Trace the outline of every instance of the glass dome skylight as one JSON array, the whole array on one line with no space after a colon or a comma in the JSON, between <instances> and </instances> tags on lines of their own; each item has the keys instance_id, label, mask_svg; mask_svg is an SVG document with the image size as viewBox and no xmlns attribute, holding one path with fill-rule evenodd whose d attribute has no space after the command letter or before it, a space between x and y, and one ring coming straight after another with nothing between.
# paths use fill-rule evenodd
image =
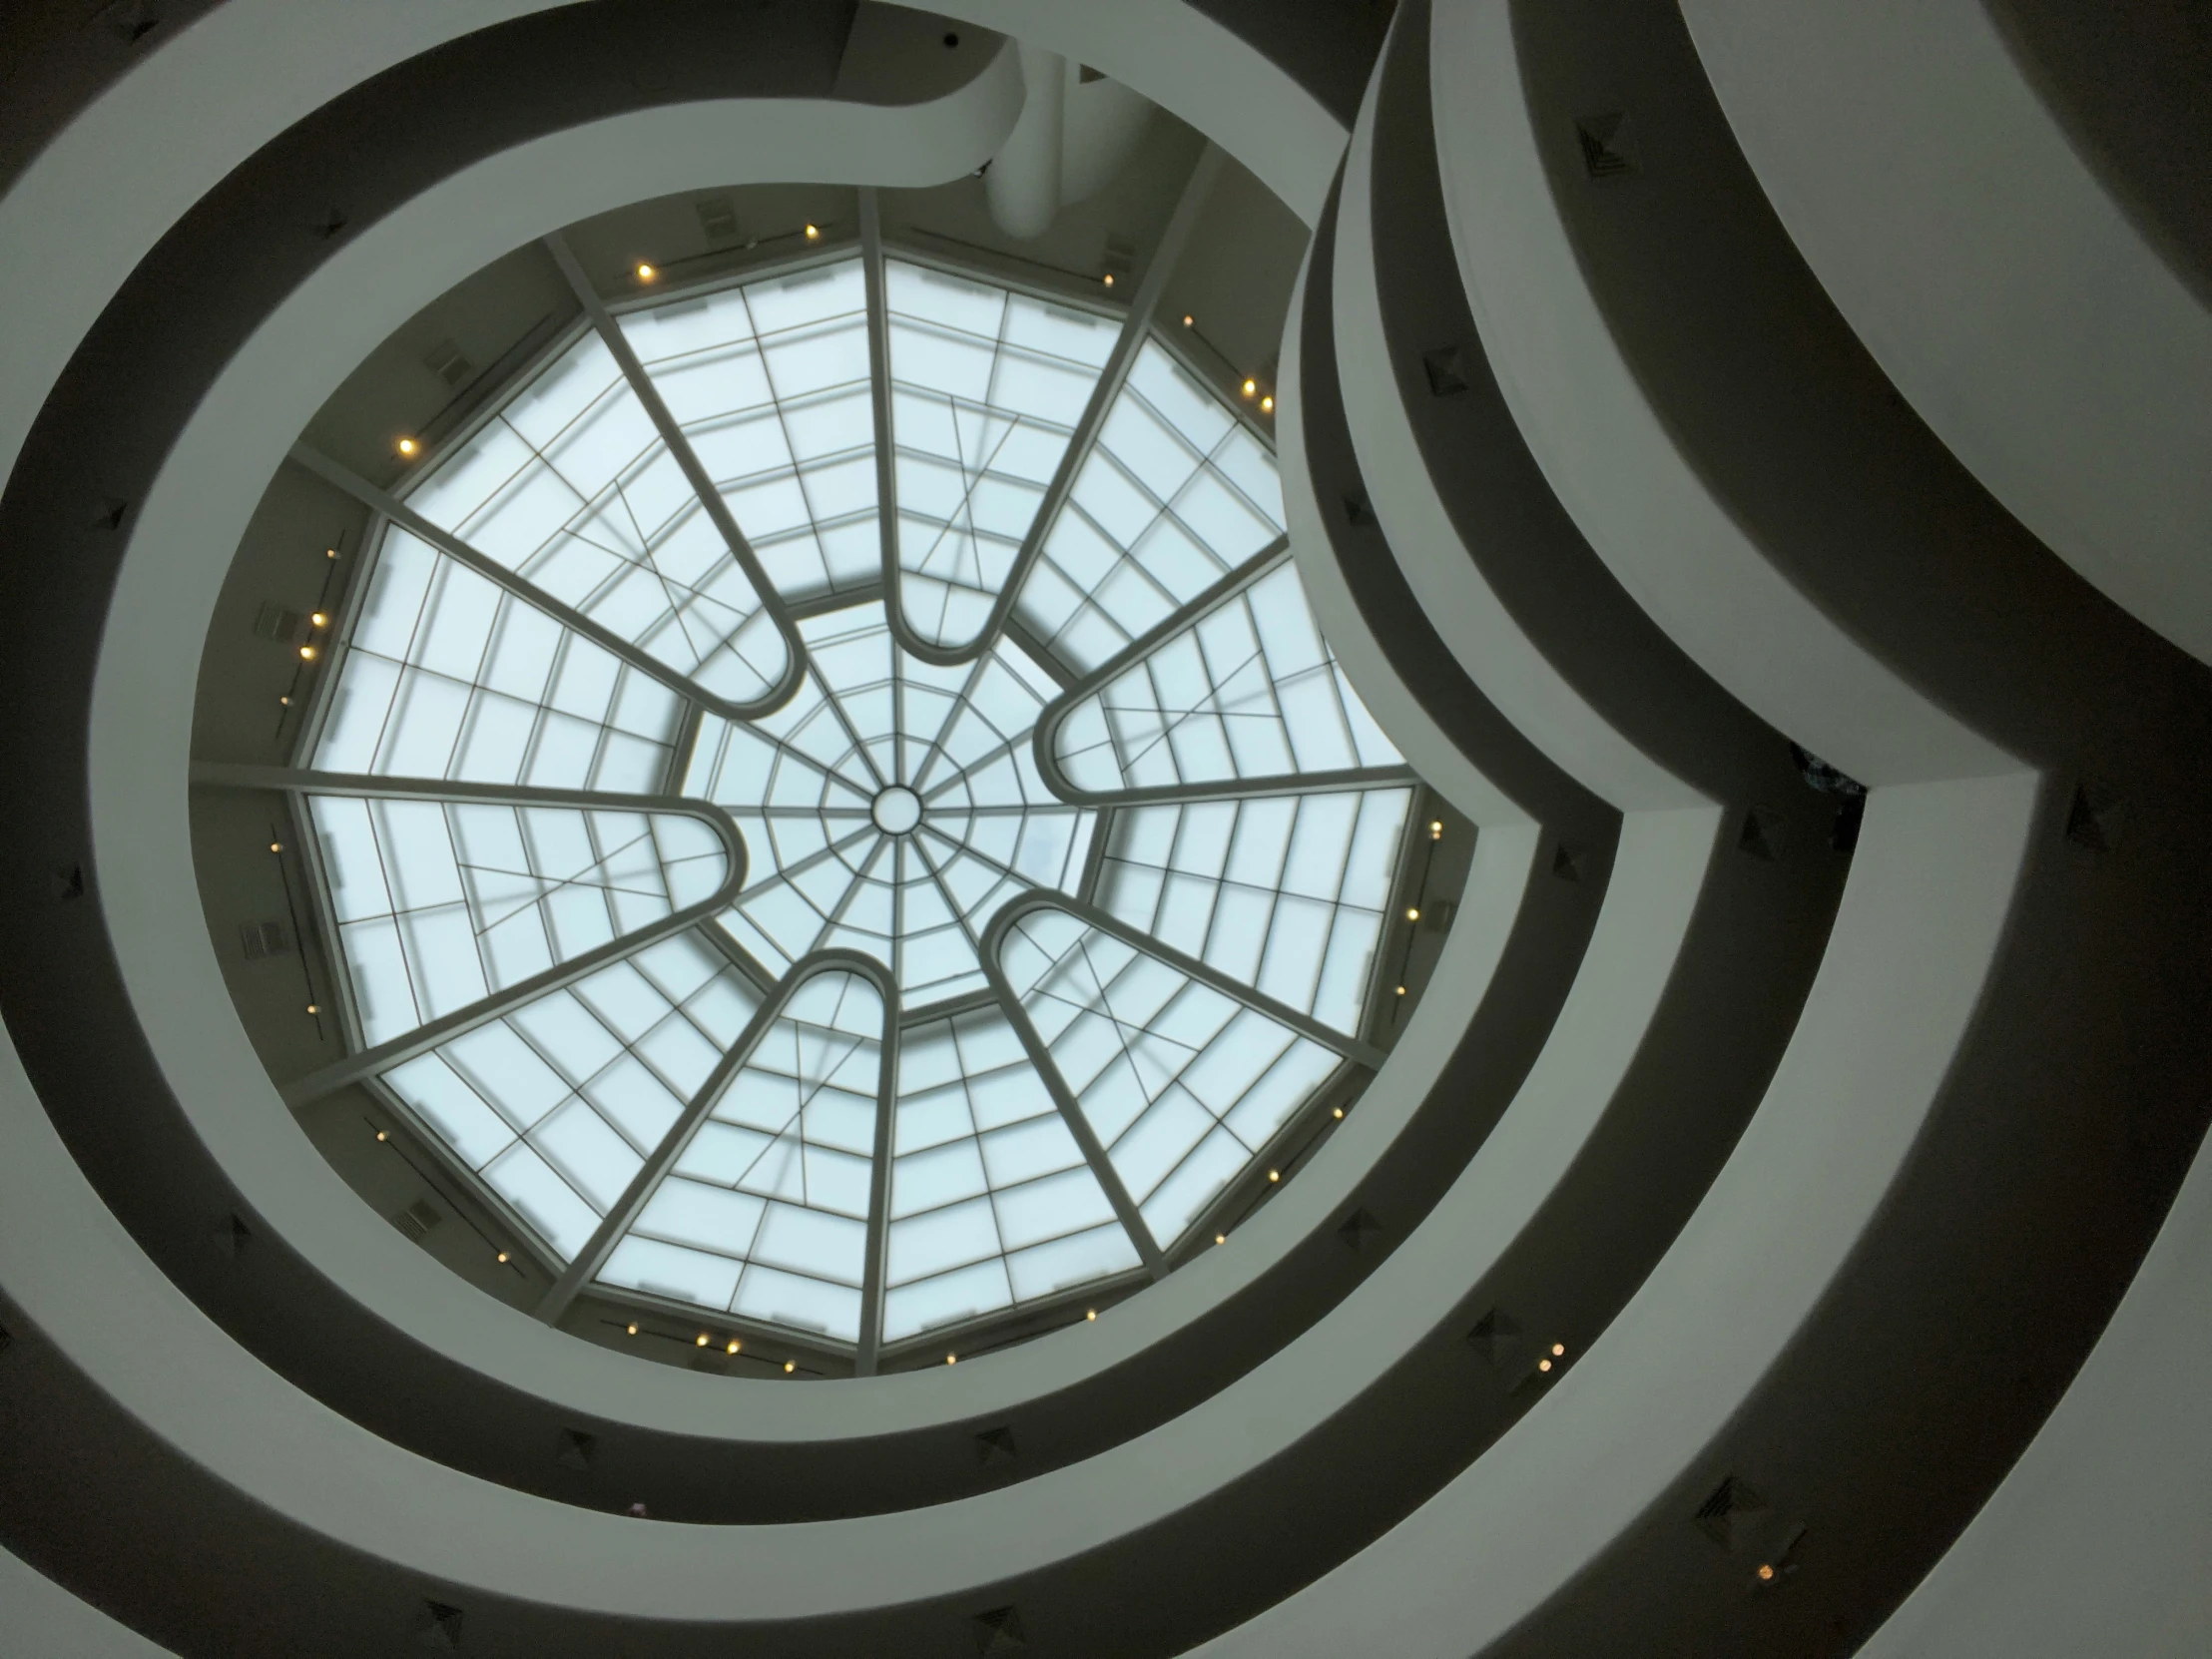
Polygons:
<instances>
[{"instance_id":1,"label":"glass dome skylight","mask_svg":"<svg viewBox=\"0 0 2212 1659\"><path fill-rule=\"evenodd\" d=\"M588 326L390 501L305 759L320 900L340 946L351 1054L303 1092L364 1080L402 1104L527 1232L560 1278L541 1315L556 1319L582 1289L708 1309L853 1347L862 1371L887 1347L1119 1276L1158 1275L1225 1193L1345 1075L1379 1062L1365 1032L1414 780L1362 708L1318 633L1288 553L1268 447L1146 328L872 252L608 315L587 292Z\"/></svg>"}]
</instances>

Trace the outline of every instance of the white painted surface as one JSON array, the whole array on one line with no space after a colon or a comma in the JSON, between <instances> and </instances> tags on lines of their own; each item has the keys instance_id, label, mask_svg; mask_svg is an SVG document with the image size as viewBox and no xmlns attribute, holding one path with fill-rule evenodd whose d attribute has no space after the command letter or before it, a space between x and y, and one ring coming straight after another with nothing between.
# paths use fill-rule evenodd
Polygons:
<instances>
[{"instance_id":1,"label":"white painted surface","mask_svg":"<svg viewBox=\"0 0 2212 1659\"><path fill-rule=\"evenodd\" d=\"M1738 141L1798 249L1876 360L1954 454L2042 542L2136 618L2205 661L2212 652L2212 315L2089 169L2027 77L1979 0L1683 0L1684 16Z\"/></svg>"},{"instance_id":2,"label":"white painted surface","mask_svg":"<svg viewBox=\"0 0 2212 1659\"><path fill-rule=\"evenodd\" d=\"M1801 593L1715 496L1620 350L1581 269L1547 180L1523 87L1507 0L1448 0L1433 12L1431 79L1447 220L1476 327L1506 400L1541 469L1588 542L1652 619L1726 689L1780 731L1872 786L2012 772L2019 764L1922 696Z\"/></svg>"},{"instance_id":3,"label":"white painted surface","mask_svg":"<svg viewBox=\"0 0 2212 1659\"><path fill-rule=\"evenodd\" d=\"M1344 403L1370 500L1407 583L1464 673L1515 726L1584 788L1623 812L1705 804L1703 795L1645 754L1597 711L1512 618L1461 540L1436 491L1399 391L1382 320L1373 237L1374 124L1381 75L1372 81L1352 141L1345 172L1334 274L1335 318Z\"/></svg>"},{"instance_id":4,"label":"white painted surface","mask_svg":"<svg viewBox=\"0 0 2212 1659\"><path fill-rule=\"evenodd\" d=\"M355 362L418 306L500 253L546 230L619 204L728 178L731 156L744 155L764 178L856 177L887 184L960 174L995 147L1015 106L1010 56L1003 75L921 111L869 111L798 101L688 105L637 113L542 139L467 169L362 233L298 287L249 340L210 390L169 456L134 526L102 648L91 759L95 856L112 938L143 1025L186 1112L252 1205L349 1295L441 1352L520 1387L611 1417L691 1433L770 1440L856 1437L971 1416L1073 1382L1187 1326L1265 1267L1258 1240L1289 1246L1353 1189L1426 1091L1422 1068L1448 1050L1487 983L1487 970L1445 978L1421 1004L1375 1092L1392 1102L1390 1112L1362 1112L1334 1162L1310 1168L1277 1203L1241 1264L1180 1273L1089 1333L1064 1333L958 1369L794 1389L761 1385L741 1417L729 1412L729 1382L635 1363L488 1304L360 1206L283 1112L224 990L198 903L188 832L188 727L202 639L234 548L292 436ZM1512 902L1473 907L1508 927L1534 846L1527 837L1509 875L1478 855L1477 866ZM1503 931L1467 949L1502 949Z\"/></svg>"},{"instance_id":5,"label":"white painted surface","mask_svg":"<svg viewBox=\"0 0 2212 1659\"><path fill-rule=\"evenodd\" d=\"M1321 629L1359 696L1409 765L1468 821L1482 827L1534 824L1536 815L1493 783L1438 725L1398 673L1391 650L1376 635L1351 592L1331 542L1308 464L1301 331L1313 251L1310 245L1291 298L1279 369L1278 458L1288 535L1301 581Z\"/></svg>"},{"instance_id":6,"label":"white painted surface","mask_svg":"<svg viewBox=\"0 0 2212 1659\"><path fill-rule=\"evenodd\" d=\"M29 1659L166 1659L171 1650L159 1647L66 1590L5 1549L0 1549L0 1629L8 1652Z\"/></svg>"},{"instance_id":7,"label":"white painted surface","mask_svg":"<svg viewBox=\"0 0 2212 1659\"><path fill-rule=\"evenodd\" d=\"M1832 1286L1899 1175L1964 1035L2004 934L2035 807L2037 778L2019 775L1875 790L1828 950L1772 1085L1735 1151L1675 1244L1601 1339L1506 1435L1423 1506L1368 1548L1263 1615L1195 1651L1221 1659L1336 1659L1352 1651L1409 1659L1464 1659L1530 1615L1697 1463Z\"/></svg>"},{"instance_id":8,"label":"white painted surface","mask_svg":"<svg viewBox=\"0 0 2212 1659\"><path fill-rule=\"evenodd\" d=\"M905 1513L747 1528L636 1523L531 1496L465 1475L381 1440L302 1394L233 1344L142 1255L69 1159L11 1050L0 1052L0 1276L43 1334L142 1423L255 1500L320 1534L440 1581L552 1605L626 1616L760 1622L819 1616L979 1589L1013 1574L1067 1560L1177 1511L1295 1444L1367 1386L1378 1369L1424 1337L1531 1215L1603 1112L1673 968L1715 840L1717 812L1640 815L1628 826L1591 948L1546 1049L1495 1133L1416 1232L1358 1291L1285 1349L1192 1411L1097 1457L979 1497ZM1268 1228L1330 1162L1358 1156L1344 1133L1324 1145L1313 1168L1231 1240L1168 1283L1231 1270L1241 1254L1269 1254ZM1484 978L1485 930L1455 927L1437 977L1444 983ZM1497 830L1483 840L1525 880L1536 842L1532 831ZM924 1379L896 1378L888 1389L851 1392L843 1416L864 1420L869 1402L927 1388ZM1142 1299L1066 1335L1075 1343L1105 1339ZM1431 1078L1451 1045L1421 1044L1410 1031L1398 1054L1426 1049ZM1345 1127L1391 1110L1391 1096L1376 1090ZM777 1391L831 1397L843 1384ZM661 1368L623 1368L649 1382ZM728 1411L728 1382L713 1396Z\"/></svg>"},{"instance_id":9,"label":"white painted surface","mask_svg":"<svg viewBox=\"0 0 2212 1659\"><path fill-rule=\"evenodd\" d=\"M2095 1349L2046 1423L1967 1529L1864 1649L1863 1659L2075 1659L2100 1653L2134 1659L2201 1659L2212 1647L2212 1157L2201 1149L2160 1233Z\"/></svg>"}]
</instances>

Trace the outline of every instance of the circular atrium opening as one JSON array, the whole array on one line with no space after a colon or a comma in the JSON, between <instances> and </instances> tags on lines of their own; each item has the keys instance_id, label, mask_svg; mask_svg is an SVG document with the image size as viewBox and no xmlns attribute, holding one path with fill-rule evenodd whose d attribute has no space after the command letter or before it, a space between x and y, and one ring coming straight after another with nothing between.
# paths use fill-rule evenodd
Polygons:
<instances>
[{"instance_id":1,"label":"circular atrium opening","mask_svg":"<svg viewBox=\"0 0 2212 1659\"><path fill-rule=\"evenodd\" d=\"M423 308L309 423L241 548L203 670L194 810L204 892L243 1016L288 1107L348 1181L410 1238L501 1299L577 1335L675 1364L781 1379L900 1370L1074 1324L1195 1258L1283 1186L1375 1075L1440 942L1400 917L1455 892L1472 837L1427 834L1438 805L1369 715L1322 636L1293 560L1268 416L1239 390L1273 354L1303 234L1261 186L1156 111L1121 173L1035 244L992 230L976 178L924 192L750 187L635 205L521 248ZM1104 291L1098 247L1126 277Z\"/></svg>"}]
</instances>

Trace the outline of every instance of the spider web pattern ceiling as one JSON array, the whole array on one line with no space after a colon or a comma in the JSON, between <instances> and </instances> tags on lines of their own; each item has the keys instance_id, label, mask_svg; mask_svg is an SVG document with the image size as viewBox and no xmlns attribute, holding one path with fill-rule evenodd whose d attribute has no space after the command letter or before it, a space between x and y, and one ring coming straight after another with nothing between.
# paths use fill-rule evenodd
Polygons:
<instances>
[{"instance_id":1,"label":"spider web pattern ceiling","mask_svg":"<svg viewBox=\"0 0 2212 1659\"><path fill-rule=\"evenodd\" d=\"M388 523L339 642L328 703L303 753L319 904L335 930L362 1068L434 1136L567 1286L680 1305L876 1354L1103 1282L1154 1274L1341 1074L1376 1063L1364 1040L1416 782L1367 714L1322 639L1284 546L1281 496L1267 445L1147 327L898 258L869 275L851 258L636 306L559 349L430 462L406 495L413 528Z\"/></svg>"}]
</instances>

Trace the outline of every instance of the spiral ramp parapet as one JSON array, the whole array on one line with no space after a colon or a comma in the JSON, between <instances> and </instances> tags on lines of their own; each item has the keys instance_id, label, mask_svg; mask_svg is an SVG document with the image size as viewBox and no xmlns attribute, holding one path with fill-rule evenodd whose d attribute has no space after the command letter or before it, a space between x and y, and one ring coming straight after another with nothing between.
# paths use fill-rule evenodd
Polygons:
<instances>
[{"instance_id":1,"label":"spiral ramp parapet","mask_svg":"<svg viewBox=\"0 0 2212 1659\"><path fill-rule=\"evenodd\" d=\"M2203 592L2207 205L2184 113L2206 44L2171 7L2117 6L2101 27L2028 0L1844 7L1705 0L954 1L928 13L853 2L123 0L12 10L0 167L0 1651L40 1655L1513 1655L2202 1653L2212 1194L2197 1154L2212 1102L2212 687ZM985 181L1025 109L1022 49L1151 102L1120 175L1019 243L992 226ZM586 406L630 446L587 483ZM437 676L470 711L424 762ZM493 1046L557 1084L532 1117ZM512 637L554 664L518 693ZM520 542L552 482L577 499Z\"/></svg>"}]
</instances>

